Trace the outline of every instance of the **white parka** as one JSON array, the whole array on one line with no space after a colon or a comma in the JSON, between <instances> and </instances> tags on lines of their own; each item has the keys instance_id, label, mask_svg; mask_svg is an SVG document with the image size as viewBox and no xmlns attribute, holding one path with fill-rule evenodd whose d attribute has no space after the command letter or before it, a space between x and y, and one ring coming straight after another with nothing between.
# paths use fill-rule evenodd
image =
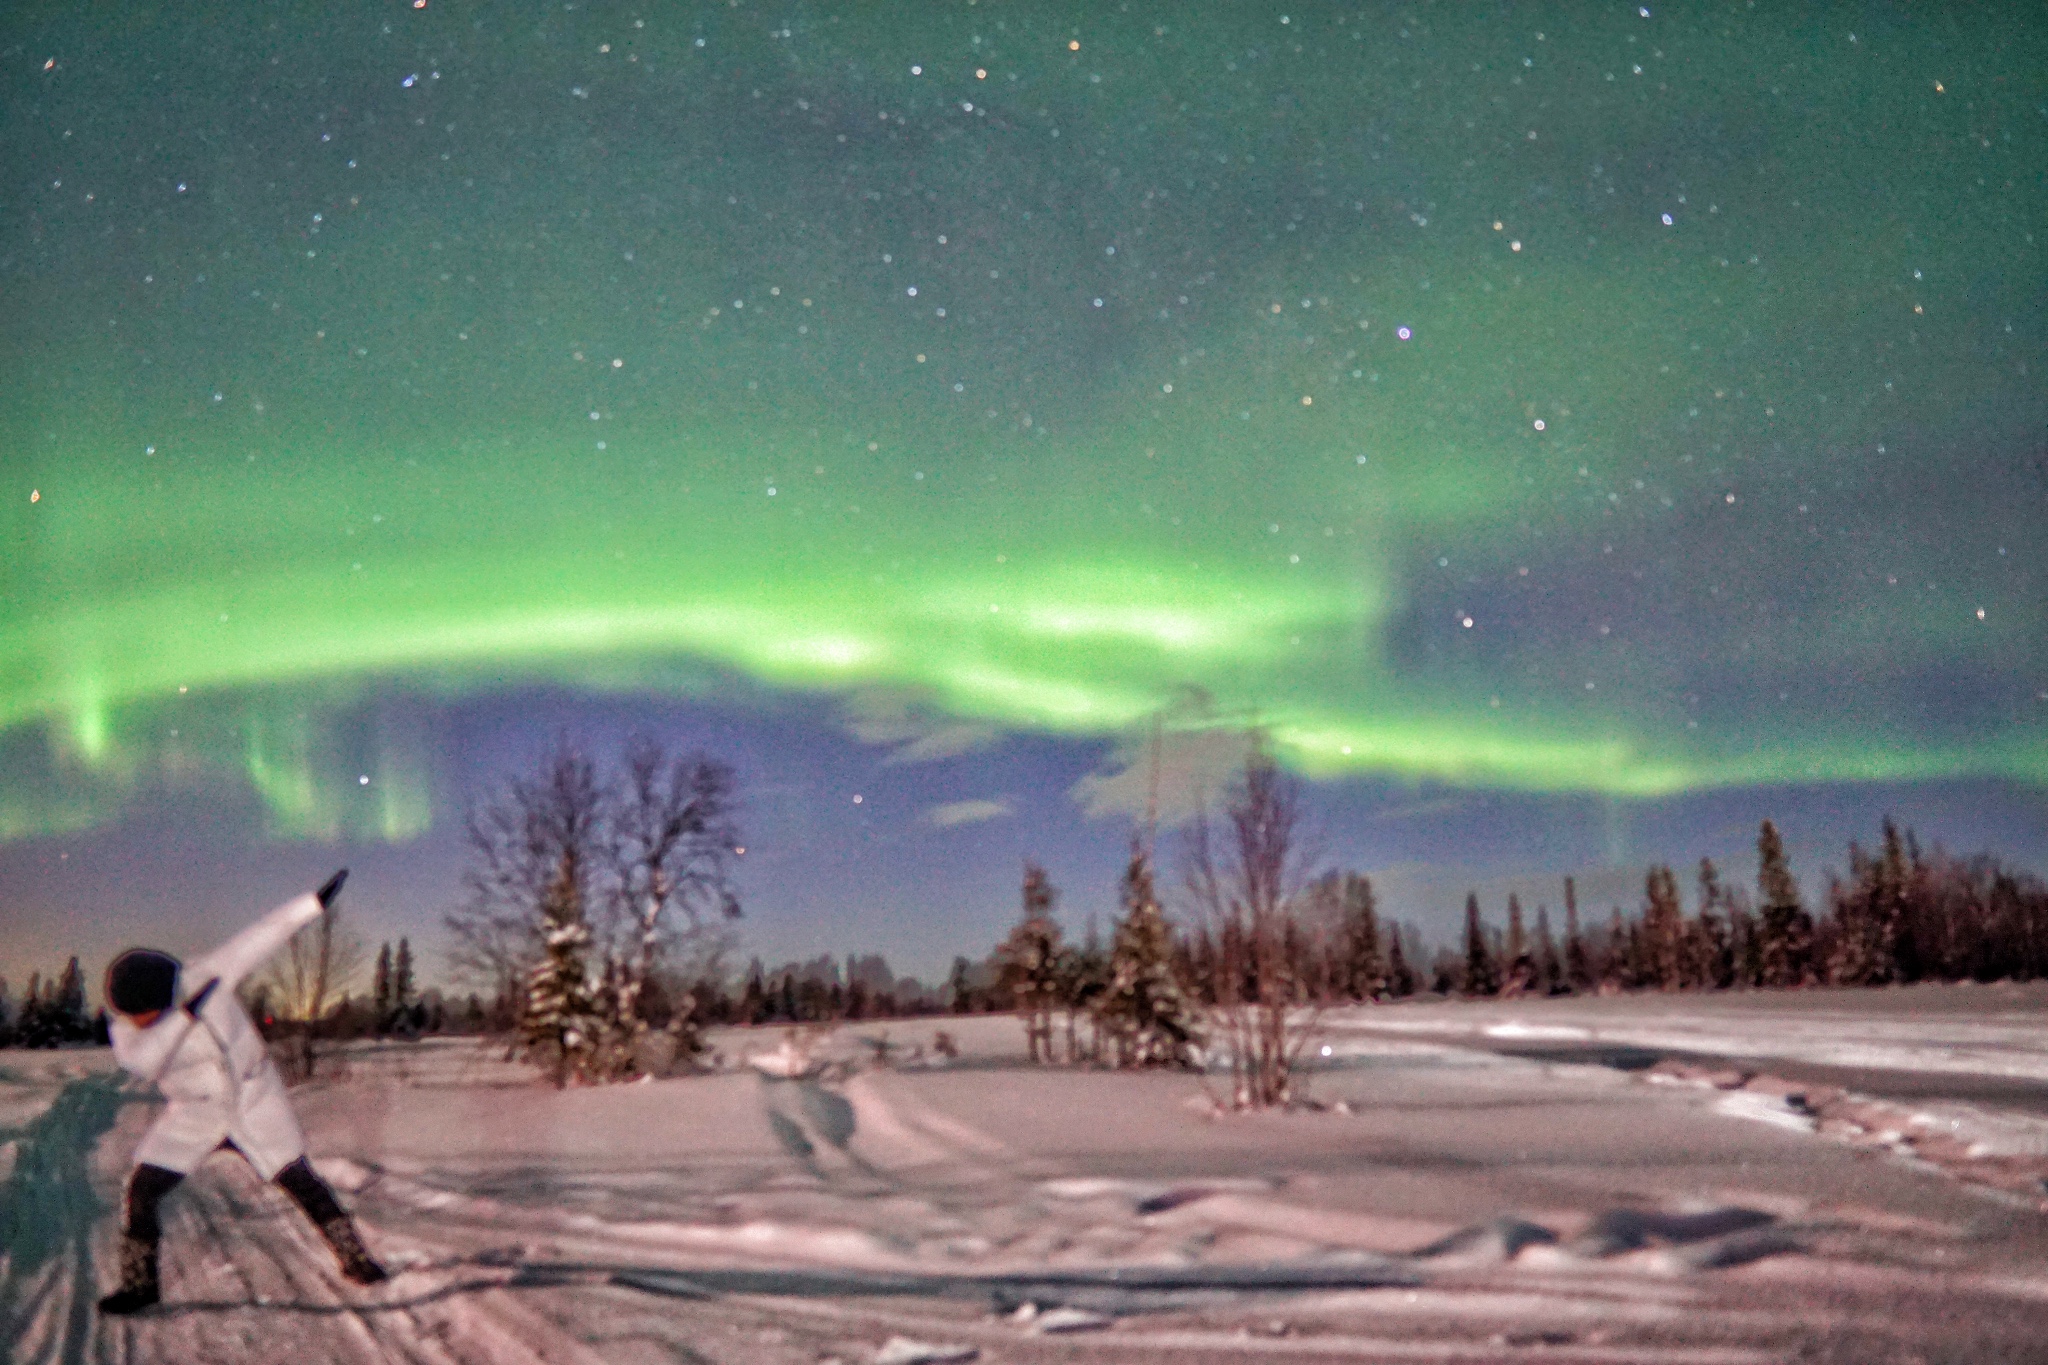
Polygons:
<instances>
[{"instance_id":1,"label":"white parka","mask_svg":"<svg viewBox=\"0 0 2048 1365\"><path fill-rule=\"evenodd\" d=\"M209 953L181 967L173 999L179 1002L144 1029L118 1014L110 1027L114 1054L121 1067L159 1089L168 1105L138 1146L135 1160L185 1174L230 1138L266 1181L305 1153L305 1140L266 1045L234 993L238 984L322 911L319 900L310 893L286 902ZM215 979L219 982L201 1005L196 1020L182 1005Z\"/></svg>"}]
</instances>

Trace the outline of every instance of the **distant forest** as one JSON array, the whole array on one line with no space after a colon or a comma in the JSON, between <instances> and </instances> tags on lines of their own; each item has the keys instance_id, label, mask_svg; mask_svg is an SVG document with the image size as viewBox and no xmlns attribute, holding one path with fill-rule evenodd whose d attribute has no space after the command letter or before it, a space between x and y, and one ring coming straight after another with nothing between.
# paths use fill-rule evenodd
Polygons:
<instances>
[{"instance_id":1,"label":"distant forest","mask_svg":"<svg viewBox=\"0 0 2048 1365\"><path fill-rule=\"evenodd\" d=\"M1328 1005L1430 995L1481 998L1689 990L1881 985L1927 981L2027 980L2048 977L2048 885L1987 855L1962 858L1922 846L1888 819L1875 850L1851 842L1846 877L1832 874L1821 902L1809 907L1788 865L1782 837L1769 820L1759 830L1755 893L1728 882L1709 858L1697 865L1690 913L1673 868L1647 868L1641 904L1590 918L1583 914L1572 877L1562 879L1562 922L1540 905L1532 915L1510 894L1502 923L1488 920L1474 894L1466 898L1463 934L1455 944L1427 944L1412 926L1381 918L1371 878L1359 872L1328 872L1286 900L1279 931L1284 967L1273 975L1297 1003ZM1041 870L1027 867L1024 922L1042 920L1044 982L1024 986L1001 946L981 960L958 958L943 990L929 992L908 981L886 992L880 959L862 959L862 981L844 986L830 959L765 972L756 961L737 996L719 981L704 981L695 991L707 1022L802 1022L943 1010L960 1013L1019 1009L1019 989L1049 995L1058 1009L1086 1011L1109 979L1111 950L1098 936L1068 943L1055 920ZM1215 928L1190 915L1170 935L1172 974L1194 1001L1218 1005L1219 965L1233 956Z\"/></svg>"},{"instance_id":2,"label":"distant forest","mask_svg":"<svg viewBox=\"0 0 2048 1365\"><path fill-rule=\"evenodd\" d=\"M39 972L32 973L19 1004L14 1001L5 978L0 976L0 1047L51 1048L74 1043L106 1043L108 1022L104 1011L88 1013L83 973L78 956L72 956L61 973L46 978Z\"/></svg>"},{"instance_id":3,"label":"distant forest","mask_svg":"<svg viewBox=\"0 0 2048 1365\"><path fill-rule=\"evenodd\" d=\"M1268 965L1260 989L1305 1006L1393 1000L1426 994L1475 998L2048 978L2048 885L1985 854L1964 858L1924 847L1888 819L1874 849L1851 842L1846 875L1833 875L1817 903L1804 898L1773 823L1761 825L1753 894L1703 858L1694 872L1690 911L1673 868L1650 866L1639 905L1586 916L1571 878L1563 878L1561 923L1542 905L1531 916L1512 894L1496 922L1468 895L1462 936L1452 944L1427 944L1413 926L1382 917L1367 874L1329 871L1278 902L1277 962ZM715 952L692 973L675 966L648 972L632 1013L653 1028L838 1021L1002 1011L1085 1016L1115 998L1117 933L1069 942L1054 915L1058 894L1041 869L1026 865L1023 914L1005 942L980 959L958 957L942 985L894 975L880 955L850 954L769 968L757 959L735 975ZM511 976L493 999L414 990L409 944L378 954L376 989L361 999L339 989L298 1025L324 1037L515 1029L529 1009L530 982ZM105 1041L105 1016L88 1011L82 969L74 956L60 973L32 975L19 999L0 978L0 1046L45 1047ZM1206 1008L1234 999L1231 975L1241 958L1210 916L1190 911L1157 935L1156 963L1122 970L1155 970L1160 986ZM247 993L266 1029L280 1025L280 993L268 982ZM1126 876L1124 921L1135 911Z\"/></svg>"}]
</instances>

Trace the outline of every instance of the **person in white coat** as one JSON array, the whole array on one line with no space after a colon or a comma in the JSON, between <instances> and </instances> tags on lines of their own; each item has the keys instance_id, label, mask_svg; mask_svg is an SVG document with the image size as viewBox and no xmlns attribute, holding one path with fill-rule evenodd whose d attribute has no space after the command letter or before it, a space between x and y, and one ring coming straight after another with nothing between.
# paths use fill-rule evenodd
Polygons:
<instances>
[{"instance_id":1,"label":"person in white coat","mask_svg":"<svg viewBox=\"0 0 2048 1365\"><path fill-rule=\"evenodd\" d=\"M225 1148L238 1152L263 1179L277 1183L310 1217L334 1251L342 1273L360 1284L378 1283L387 1275L365 1249L354 1223L306 1160L305 1140L268 1049L234 992L243 980L331 903L347 874L344 870L316 892L295 897L189 965L153 949L130 949L115 959L108 969L105 995L114 1015L110 1035L120 1067L157 1088L168 1103L137 1148L126 1195L119 1288L98 1303L103 1313L128 1314L149 1307L160 1299L158 1204L182 1179L215 1151Z\"/></svg>"}]
</instances>

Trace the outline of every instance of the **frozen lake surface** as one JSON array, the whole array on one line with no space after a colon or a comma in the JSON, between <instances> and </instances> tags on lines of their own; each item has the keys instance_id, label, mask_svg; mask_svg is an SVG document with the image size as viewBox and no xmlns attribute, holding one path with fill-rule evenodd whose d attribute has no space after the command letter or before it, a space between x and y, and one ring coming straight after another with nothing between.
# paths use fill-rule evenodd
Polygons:
<instances>
[{"instance_id":1,"label":"frozen lake surface","mask_svg":"<svg viewBox=\"0 0 2048 1365\"><path fill-rule=\"evenodd\" d=\"M600 1089L551 1090L490 1047L458 1039L352 1047L329 1078L294 1092L315 1154L397 1276L374 1291L346 1286L295 1209L230 1157L215 1158L166 1204L165 1306L129 1323L98 1323L88 1308L108 1282L119 1182L152 1105L117 1091L104 1052L0 1055L0 1334L20 1361L816 1362L936 1359L1047 1360L2037 1361L2048 1332L2048 1149L2038 1105L1999 1102L1999 1087L2039 1087L2048 1053L2048 994L2029 986L1890 991L1416 1004L1339 1010L1321 1020L1309 1112L1216 1116L1203 1077L1026 1067L1019 1024L1005 1017L846 1026L806 1044L787 1078L744 1064L783 1043L779 1030L718 1032L721 1072ZM935 1028L959 1042L960 1058L931 1066ZM885 1034L897 1065L875 1064Z\"/></svg>"}]
</instances>

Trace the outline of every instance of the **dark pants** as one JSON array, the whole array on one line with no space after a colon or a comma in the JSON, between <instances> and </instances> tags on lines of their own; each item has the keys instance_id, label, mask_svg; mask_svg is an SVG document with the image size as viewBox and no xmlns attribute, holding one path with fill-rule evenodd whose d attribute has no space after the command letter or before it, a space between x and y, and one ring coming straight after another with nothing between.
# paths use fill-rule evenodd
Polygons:
<instances>
[{"instance_id":1,"label":"dark pants","mask_svg":"<svg viewBox=\"0 0 2048 1365\"><path fill-rule=\"evenodd\" d=\"M181 1173L144 1163L135 1169L126 1188L126 1235L154 1245L162 1238L157 1206L184 1178ZM331 1189L312 1169L303 1156L279 1171L274 1182L290 1196L318 1226L344 1215ZM222 1146L240 1152L230 1141Z\"/></svg>"}]
</instances>

